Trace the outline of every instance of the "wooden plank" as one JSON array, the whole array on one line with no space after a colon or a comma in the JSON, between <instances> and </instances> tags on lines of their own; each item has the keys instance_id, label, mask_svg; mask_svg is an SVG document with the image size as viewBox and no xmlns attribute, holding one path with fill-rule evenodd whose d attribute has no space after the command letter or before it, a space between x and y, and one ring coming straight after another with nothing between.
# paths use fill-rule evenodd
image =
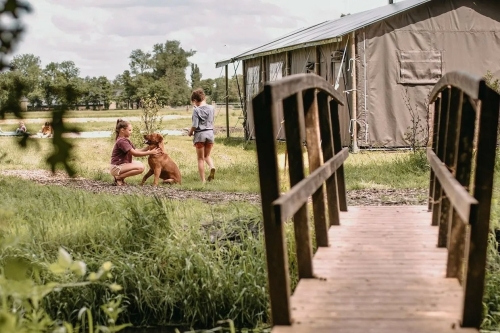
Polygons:
<instances>
[{"instance_id":1,"label":"wooden plank","mask_svg":"<svg viewBox=\"0 0 500 333\"><path fill-rule=\"evenodd\" d=\"M480 90L481 109L479 113L479 131L477 141L476 166L474 184L474 197L479 203L477 209L472 212L470 224L470 244L467 262L467 271L466 275L463 326L479 328L482 320L482 300L484 289L485 270L492 194L496 151L500 96L486 85L484 81L481 81Z\"/></svg>"},{"instance_id":2,"label":"wooden plank","mask_svg":"<svg viewBox=\"0 0 500 333\"><path fill-rule=\"evenodd\" d=\"M334 152L330 106L328 100L330 96L320 91L317 96L318 100L319 119L321 140L321 146L324 160L327 161L334 157L335 153ZM340 225L339 209L336 174L334 173L326 179L327 204L329 217L329 225Z\"/></svg>"},{"instance_id":3,"label":"wooden plank","mask_svg":"<svg viewBox=\"0 0 500 333\"><path fill-rule=\"evenodd\" d=\"M298 94L294 95L283 101L286 141L289 163L290 184L292 188L305 178L303 155L300 131L303 125L300 121L299 112L303 112ZM306 201L295 211L293 216L294 228L294 234L296 247L298 270L299 279L313 277L312 257L313 253L309 225L308 211ZM278 221L284 221L280 211L274 210Z\"/></svg>"},{"instance_id":4,"label":"wooden plank","mask_svg":"<svg viewBox=\"0 0 500 333\"><path fill-rule=\"evenodd\" d=\"M272 333L330 333L334 332L351 333L384 333L393 332L416 333L425 333L429 332L436 333L477 333L477 330L468 328L460 328L459 320L455 318L447 319L436 319L432 318L419 318L393 319L389 320L371 319L340 319L342 318L326 319L315 318L313 319L303 318L297 319L295 326L277 326L273 328Z\"/></svg>"},{"instance_id":5,"label":"wooden plank","mask_svg":"<svg viewBox=\"0 0 500 333\"><path fill-rule=\"evenodd\" d=\"M427 149L427 156L431 166L440 182L443 189L446 193L447 197L451 202L453 206L456 210L458 215L465 221L468 221L472 205L477 205L478 201L470 195L452 175L431 149Z\"/></svg>"},{"instance_id":6,"label":"wooden plank","mask_svg":"<svg viewBox=\"0 0 500 333\"><path fill-rule=\"evenodd\" d=\"M474 107L468 98L463 99L458 149L458 153L454 163L456 172L455 176L458 182L465 188L469 188L471 175L473 151L473 144L475 128L475 121L476 115ZM447 272L447 277L457 277L459 281L463 281L463 261L465 253L465 242L466 226L458 214L454 211L450 226L449 232L450 236L448 249Z\"/></svg>"},{"instance_id":7,"label":"wooden plank","mask_svg":"<svg viewBox=\"0 0 500 333\"><path fill-rule=\"evenodd\" d=\"M273 110L269 102L270 90L266 88L253 99L253 110L255 122L260 126L255 126L255 130L261 195L261 202L263 215L267 265L270 296L272 322L276 325L287 325L291 324L290 307L290 284L288 272L287 252L283 224L275 220L271 205L280 195L279 179L277 157L275 143L275 131Z\"/></svg>"},{"instance_id":8,"label":"wooden plank","mask_svg":"<svg viewBox=\"0 0 500 333\"><path fill-rule=\"evenodd\" d=\"M391 210L384 207L351 207L350 212L341 213L342 225L330 228L329 237L333 245L327 248L319 248L314 257L314 264L316 279L300 279L291 300L293 324L291 330L306 326L308 332L316 332L321 330L347 332L353 329L363 332L371 332L378 324L380 332L408 332L413 326L416 332L422 332L423 323L431 317L434 326L440 323L454 323L457 333L462 306L463 292L457 279L445 279L447 251L443 248L437 248L433 240L437 235L438 230L428 225L431 215L423 205L418 207L396 207ZM365 322L363 326L357 325L358 322ZM369 218L359 219L368 214ZM397 325L392 322L399 319ZM339 322L347 323L340 326ZM376 229L379 225L382 231ZM345 225L344 220L350 221ZM431 332L440 332L436 329Z\"/></svg>"},{"instance_id":9,"label":"wooden plank","mask_svg":"<svg viewBox=\"0 0 500 333\"><path fill-rule=\"evenodd\" d=\"M335 154L339 154L342 150L341 137L340 124L340 120L338 112L338 103L334 100L330 100L331 121L333 134L334 152ZM347 212L347 195L345 181L344 168L342 164L336 171L339 206L341 212Z\"/></svg>"},{"instance_id":10,"label":"wooden plank","mask_svg":"<svg viewBox=\"0 0 500 333\"><path fill-rule=\"evenodd\" d=\"M279 213L283 222L292 216L303 204L307 203L309 197L314 194L317 190L330 175L343 164L343 163L348 156L348 149L345 148L338 154L314 171L306 178L299 182L293 188L273 202L274 209L277 215Z\"/></svg>"}]
</instances>

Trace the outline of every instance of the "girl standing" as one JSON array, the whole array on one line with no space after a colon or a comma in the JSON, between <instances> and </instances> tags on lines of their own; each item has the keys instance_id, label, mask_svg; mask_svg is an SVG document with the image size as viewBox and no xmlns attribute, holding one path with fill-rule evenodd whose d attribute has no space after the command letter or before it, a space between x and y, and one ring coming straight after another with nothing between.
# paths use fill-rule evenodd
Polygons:
<instances>
[{"instance_id":1,"label":"girl standing","mask_svg":"<svg viewBox=\"0 0 500 333\"><path fill-rule=\"evenodd\" d=\"M214 108L206 103L206 97L202 88L193 91L192 93L191 100L194 106L192 117L192 126L188 134L190 136L194 135L193 142L196 148L198 169L202 183L205 183L205 171L204 167L206 162L211 170L207 181L213 180L215 175L215 168L210 154L214 144L214 133L213 129L214 115Z\"/></svg>"}]
</instances>

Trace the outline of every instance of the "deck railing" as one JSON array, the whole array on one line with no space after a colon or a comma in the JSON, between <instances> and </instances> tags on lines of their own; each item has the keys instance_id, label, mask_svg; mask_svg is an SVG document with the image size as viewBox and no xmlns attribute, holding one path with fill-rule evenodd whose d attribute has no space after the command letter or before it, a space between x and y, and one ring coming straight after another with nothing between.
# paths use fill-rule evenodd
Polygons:
<instances>
[{"instance_id":1,"label":"deck railing","mask_svg":"<svg viewBox=\"0 0 500 333\"><path fill-rule=\"evenodd\" d=\"M462 284L464 291L462 326L479 328L483 309L482 304L484 285L490 214L498 128L500 96L481 79L462 72L453 72L447 74L437 83L432 92L430 102L434 104L433 133L432 148L428 148L427 156L431 166L429 210L433 210L432 225L439 226L438 246L448 248L447 277L457 277Z\"/></svg>"},{"instance_id":2,"label":"deck railing","mask_svg":"<svg viewBox=\"0 0 500 333\"><path fill-rule=\"evenodd\" d=\"M344 105L344 98L325 80L315 74L300 74L290 76L278 81L266 83L263 90L253 100L253 107L260 182L271 308L271 312L273 325L291 325L290 304L290 288L286 241L283 224L293 216L299 278L313 278L312 247L309 229L307 202L312 195L315 234L317 246L321 247L328 246L328 225L339 225L339 209L347 212L347 205L343 165L344 160L348 157L348 150L341 147L340 126L338 111L338 104ZM289 163L290 191L281 195L276 146L276 122L280 120L275 116L282 102L286 141ZM305 176L303 156L303 142L304 138L306 143L309 163L309 176ZM305 138L301 137L301 128L305 125ZM326 186L326 201L324 195L324 182Z\"/></svg>"}]
</instances>

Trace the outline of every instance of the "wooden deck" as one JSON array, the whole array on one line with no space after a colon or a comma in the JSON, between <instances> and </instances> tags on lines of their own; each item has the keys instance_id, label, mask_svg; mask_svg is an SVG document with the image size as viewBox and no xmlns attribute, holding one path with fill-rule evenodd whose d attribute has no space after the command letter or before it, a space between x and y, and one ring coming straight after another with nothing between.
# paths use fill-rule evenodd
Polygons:
<instances>
[{"instance_id":1,"label":"wooden deck","mask_svg":"<svg viewBox=\"0 0 500 333\"><path fill-rule=\"evenodd\" d=\"M331 226L329 233L330 246L320 248L315 255L313 266L316 279L301 279L291 299L293 326L274 326L272 333L344 332L349 333L402 332L477 332L477 329L460 329L459 320L462 316L463 292L457 278L445 278L446 270L447 250L436 246L438 238L438 227L431 226L432 214L423 206L392 206L388 207L349 207L349 212L340 212L341 226Z\"/></svg>"}]
</instances>

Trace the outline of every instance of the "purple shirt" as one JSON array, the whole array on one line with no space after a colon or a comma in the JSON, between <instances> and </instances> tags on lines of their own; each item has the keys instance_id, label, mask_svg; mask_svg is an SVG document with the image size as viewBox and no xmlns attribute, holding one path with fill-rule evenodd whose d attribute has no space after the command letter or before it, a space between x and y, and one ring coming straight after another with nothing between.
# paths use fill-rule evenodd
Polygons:
<instances>
[{"instance_id":1,"label":"purple shirt","mask_svg":"<svg viewBox=\"0 0 500 333\"><path fill-rule=\"evenodd\" d=\"M128 138L120 137L116 140L112 153L111 158L111 165L120 165L126 163L132 163L132 156L130 152L131 149L135 149L134 145L131 142Z\"/></svg>"}]
</instances>

